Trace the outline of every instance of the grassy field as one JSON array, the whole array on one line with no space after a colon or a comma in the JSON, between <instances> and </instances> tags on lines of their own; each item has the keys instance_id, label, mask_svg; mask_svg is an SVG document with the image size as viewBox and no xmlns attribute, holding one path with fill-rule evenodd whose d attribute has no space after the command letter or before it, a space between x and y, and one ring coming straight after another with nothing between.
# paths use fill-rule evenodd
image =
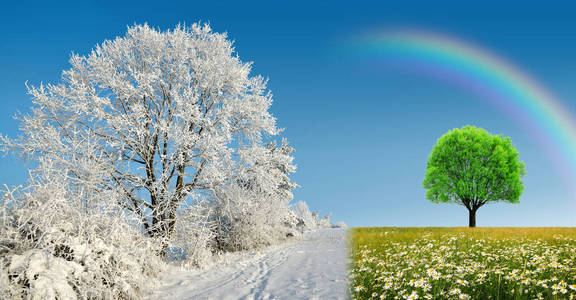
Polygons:
<instances>
[{"instance_id":1,"label":"grassy field","mask_svg":"<svg viewBox=\"0 0 576 300\"><path fill-rule=\"evenodd\" d=\"M354 299L576 299L576 228L403 228L382 227L378 228L353 228L351 238L353 263L351 275L351 294Z\"/></svg>"}]
</instances>

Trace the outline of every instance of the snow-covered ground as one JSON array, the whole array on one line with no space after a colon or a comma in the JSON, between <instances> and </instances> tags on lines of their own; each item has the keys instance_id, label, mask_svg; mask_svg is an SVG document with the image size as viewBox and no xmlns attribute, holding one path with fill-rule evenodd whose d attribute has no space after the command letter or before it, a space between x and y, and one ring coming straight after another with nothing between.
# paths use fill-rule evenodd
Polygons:
<instances>
[{"instance_id":1,"label":"snow-covered ground","mask_svg":"<svg viewBox=\"0 0 576 300\"><path fill-rule=\"evenodd\" d=\"M154 299L347 299L347 291L348 259L346 229L321 229L316 231L307 233L300 239L269 248L260 252L248 252L239 254L228 263L218 265L206 270L185 270L174 268L164 275L164 285L151 292L149 298Z\"/></svg>"}]
</instances>

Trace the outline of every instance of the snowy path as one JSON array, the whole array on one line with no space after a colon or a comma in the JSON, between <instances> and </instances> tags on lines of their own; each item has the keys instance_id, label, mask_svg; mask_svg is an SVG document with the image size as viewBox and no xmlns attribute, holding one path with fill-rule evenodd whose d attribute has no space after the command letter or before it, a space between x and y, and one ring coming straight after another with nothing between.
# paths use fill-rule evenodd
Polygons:
<instances>
[{"instance_id":1,"label":"snowy path","mask_svg":"<svg viewBox=\"0 0 576 300\"><path fill-rule=\"evenodd\" d=\"M347 252L346 231L342 229L323 229L318 231L306 234L302 239L276 246L244 258L237 262L203 271L194 271L176 270L170 273L165 281L165 285L157 289L151 294L150 299L331 299L347 299L347 269L348 259Z\"/></svg>"}]
</instances>

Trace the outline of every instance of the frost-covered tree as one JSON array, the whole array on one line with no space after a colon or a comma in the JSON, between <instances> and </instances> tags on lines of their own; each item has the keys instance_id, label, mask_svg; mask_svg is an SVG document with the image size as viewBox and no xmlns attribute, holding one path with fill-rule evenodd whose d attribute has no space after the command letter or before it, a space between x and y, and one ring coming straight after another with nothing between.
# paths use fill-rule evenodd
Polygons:
<instances>
[{"instance_id":1,"label":"frost-covered tree","mask_svg":"<svg viewBox=\"0 0 576 300\"><path fill-rule=\"evenodd\" d=\"M278 134L274 119L268 111L272 98L266 87L266 82L261 76L250 76L251 64L241 62L226 35L212 32L209 26L195 24L189 27L179 26L172 30L162 32L146 25L129 27L126 35L98 45L88 56L73 54L70 60L71 68L63 72L62 83L28 87L34 104L31 114L20 117L23 135L16 139L1 138L5 149L15 149L24 155L49 160L55 168L67 170L67 180L78 185L88 184L95 189L115 191L121 195L118 201L126 209L137 215L147 234L153 237L168 238L174 230L179 208L189 198L228 184L241 171L243 156L262 143L262 134ZM284 177L274 183L289 186ZM95 204L85 202L86 208Z\"/></svg>"}]
</instances>

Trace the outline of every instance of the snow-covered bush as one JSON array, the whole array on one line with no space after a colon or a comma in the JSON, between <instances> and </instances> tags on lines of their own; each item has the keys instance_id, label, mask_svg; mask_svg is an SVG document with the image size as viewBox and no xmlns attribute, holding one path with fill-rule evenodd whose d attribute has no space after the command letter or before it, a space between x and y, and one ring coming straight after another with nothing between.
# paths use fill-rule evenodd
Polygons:
<instances>
[{"instance_id":1,"label":"snow-covered bush","mask_svg":"<svg viewBox=\"0 0 576 300\"><path fill-rule=\"evenodd\" d=\"M215 218L217 226L216 238L217 248L228 251L245 250L259 248L273 244L286 237L285 230L281 229L282 225L283 214L287 213L287 208L280 205L270 198L266 199L261 194L256 191L250 190L236 184L232 184L218 192L215 209Z\"/></svg>"},{"instance_id":2,"label":"snow-covered bush","mask_svg":"<svg viewBox=\"0 0 576 300\"><path fill-rule=\"evenodd\" d=\"M293 198L291 190L298 186L290 181L289 175L297 168L292 164L293 158L290 154L295 150L288 146L287 140L283 140L280 146L273 142L263 146L257 143L239 150L239 161L241 165L234 180L222 187L214 190L214 218L216 225L216 248L226 250L242 250L258 248L275 243L293 233L294 219L289 207L289 203Z\"/></svg>"},{"instance_id":3,"label":"snow-covered bush","mask_svg":"<svg viewBox=\"0 0 576 300\"><path fill-rule=\"evenodd\" d=\"M114 193L103 191L97 194L87 189L72 188L62 177L65 173L51 170L43 174L43 178L33 178L27 189L19 191L7 190L0 203L0 282L6 283L1 291L0 298L62 299L87 298L114 299L132 299L140 297L140 292L163 267L163 263L156 254L160 250L159 243L143 235L135 220L116 205Z\"/></svg>"},{"instance_id":4,"label":"snow-covered bush","mask_svg":"<svg viewBox=\"0 0 576 300\"><path fill-rule=\"evenodd\" d=\"M174 254L173 258L168 257L169 260L181 260L187 265L198 267L202 267L210 261L215 250L214 244L215 234L215 224L212 217L214 208L204 200L199 200L181 210L179 217L180 221L176 224L175 231L169 242L169 246Z\"/></svg>"}]
</instances>

